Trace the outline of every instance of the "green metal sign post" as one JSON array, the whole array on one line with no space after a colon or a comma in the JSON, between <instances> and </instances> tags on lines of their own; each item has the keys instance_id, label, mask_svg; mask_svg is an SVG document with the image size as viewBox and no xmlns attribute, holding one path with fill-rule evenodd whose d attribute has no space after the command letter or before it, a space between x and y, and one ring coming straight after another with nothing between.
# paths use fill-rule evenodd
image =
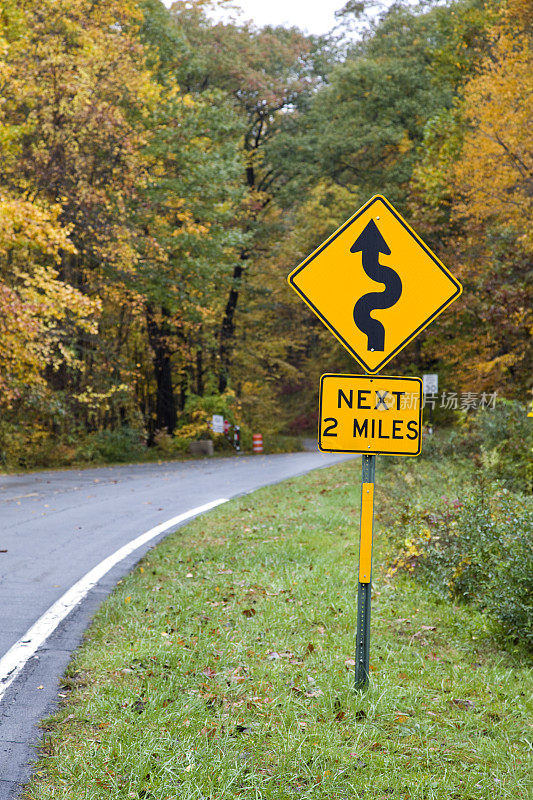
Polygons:
<instances>
[{"instance_id":1,"label":"green metal sign post","mask_svg":"<svg viewBox=\"0 0 533 800\"><path fill-rule=\"evenodd\" d=\"M376 455L362 455L362 476L359 575L357 615L355 672L355 688L359 690L366 688L369 678L370 632L371 610L371 600L373 513L373 498L375 479L375 473Z\"/></svg>"}]
</instances>

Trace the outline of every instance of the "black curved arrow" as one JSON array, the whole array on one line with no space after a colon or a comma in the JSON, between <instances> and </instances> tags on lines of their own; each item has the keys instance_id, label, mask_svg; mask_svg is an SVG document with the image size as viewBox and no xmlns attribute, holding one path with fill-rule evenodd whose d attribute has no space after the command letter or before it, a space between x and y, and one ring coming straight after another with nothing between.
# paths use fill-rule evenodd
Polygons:
<instances>
[{"instance_id":1,"label":"black curved arrow","mask_svg":"<svg viewBox=\"0 0 533 800\"><path fill-rule=\"evenodd\" d=\"M385 343L385 330L381 323L370 316L371 312L377 309L388 309L397 303L402 293L402 283L398 274L392 269L379 263L379 252L389 256L391 251L374 221L371 219L350 249L351 254L362 251L362 265L367 276L375 281L385 284L385 289L381 292L368 293L360 298L354 306L353 316L356 327L368 336L368 350L379 351L384 351Z\"/></svg>"}]
</instances>

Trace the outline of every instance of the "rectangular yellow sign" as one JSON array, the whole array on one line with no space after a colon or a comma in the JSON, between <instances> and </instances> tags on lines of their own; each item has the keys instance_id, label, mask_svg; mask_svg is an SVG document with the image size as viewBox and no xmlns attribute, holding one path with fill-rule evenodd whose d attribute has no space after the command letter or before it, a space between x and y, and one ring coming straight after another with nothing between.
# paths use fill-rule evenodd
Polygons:
<instances>
[{"instance_id":1,"label":"rectangular yellow sign","mask_svg":"<svg viewBox=\"0 0 533 800\"><path fill-rule=\"evenodd\" d=\"M324 452L348 452L370 454L384 454L406 456L418 456L421 451L422 403L422 380L418 378L325 374L320 379L319 449Z\"/></svg>"},{"instance_id":2,"label":"rectangular yellow sign","mask_svg":"<svg viewBox=\"0 0 533 800\"><path fill-rule=\"evenodd\" d=\"M362 489L361 517L360 536L359 575L359 583L370 583L371 575L372 548L373 530L373 507L374 485L373 483L362 482Z\"/></svg>"}]
</instances>

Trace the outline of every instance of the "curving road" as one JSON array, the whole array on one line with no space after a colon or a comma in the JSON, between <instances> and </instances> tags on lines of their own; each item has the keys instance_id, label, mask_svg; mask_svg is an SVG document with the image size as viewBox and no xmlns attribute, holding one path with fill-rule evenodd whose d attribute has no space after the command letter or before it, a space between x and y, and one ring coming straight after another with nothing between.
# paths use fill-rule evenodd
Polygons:
<instances>
[{"instance_id":1,"label":"curving road","mask_svg":"<svg viewBox=\"0 0 533 800\"><path fill-rule=\"evenodd\" d=\"M218 500L225 499L350 458L346 456L307 452L291 454L201 460L192 462L174 462L10 476L0 476L0 800L10 800L19 796L20 788L30 775L35 746L40 738L38 721L53 710L60 678L100 602L155 542L184 522L181 515ZM93 569L93 581L84 581L86 596L78 603L68 594L73 610L61 600L74 584L82 585L84 576ZM47 633L46 623L63 602L63 618L51 633ZM149 539L128 553L125 546L149 530ZM110 557L119 551L115 565ZM107 558L107 565L95 570Z\"/></svg>"}]
</instances>

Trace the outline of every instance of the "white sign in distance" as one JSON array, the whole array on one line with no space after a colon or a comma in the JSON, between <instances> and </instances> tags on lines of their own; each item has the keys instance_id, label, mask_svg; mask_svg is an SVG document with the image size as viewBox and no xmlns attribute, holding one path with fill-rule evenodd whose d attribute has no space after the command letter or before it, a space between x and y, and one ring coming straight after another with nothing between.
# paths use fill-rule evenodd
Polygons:
<instances>
[{"instance_id":1,"label":"white sign in distance","mask_svg":"<svg viewBox=\"0 0 533 800\"><path fill-rule=\"evenodd\" d=\"M423 392L425 395L434 394L438 394L438 374L423 374Z\"/></svg>"},{"instance_id":2,"label":"white sign in distance","mask_svg":"<svg viewBox=\"0 0 533 800\"><path fill-rule=\"evenodd\" d=\"M224 419L223 415L215 415L215 413L212 417L212 429L214 433L224 433Z\"/></svg>"}]
</instances>

